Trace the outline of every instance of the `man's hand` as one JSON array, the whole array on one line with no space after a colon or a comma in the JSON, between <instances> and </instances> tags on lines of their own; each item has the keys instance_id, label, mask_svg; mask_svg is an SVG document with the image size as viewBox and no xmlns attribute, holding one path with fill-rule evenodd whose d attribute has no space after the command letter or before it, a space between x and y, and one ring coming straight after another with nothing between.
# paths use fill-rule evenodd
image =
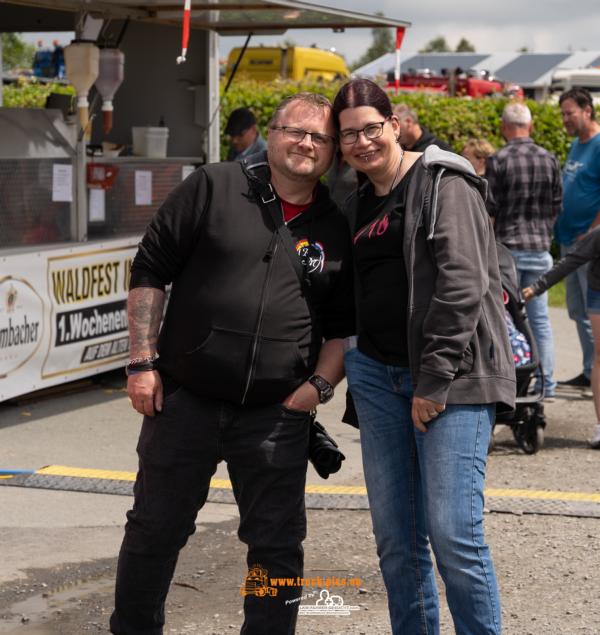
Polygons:
<instances>
[{"instance_id":1,"label":"man's hand","mask_svg":"<svg viewBox=\"0 0 600 635\"><path fill-rule=\"evenodd\" d=\"M319 404L319 394L315 387L307 381L302 384L291 394L283 401L282 405L290 409L309 412L316 409Z\"/></svg>"},{"instance_id":2,"label":"man's hand","mask_svg":"<svg viewBox=\"0 0 600 635\"><path fill-rule=\"evenodd\" d=\"M140 413L151 417L155 415L155 411L161 412L163 405L163 388L161 379L159 373L155 370L136 373L128 377L128 394L133 408Z\"/></svg>"},{"instance_id":3,"label":"man's hand","mask_svg":"<svg viewBox=\"0 0 600 635\"><path fill-rule=\"evenodd\" d=\"M413 397L412 404L412 410L411 414L413 423L417 429L423 432L427 432L427 428L425 424L432 420L445 410L445 406L443 404L423 398L417 397Z\"/></svg>"},{"instance_id":4,"label":"man's hand","mask_svg":"<svg viewBox=\"0 0 600 635\"><path fill-rule=\"evenodd\" d=\"M535 294L532 287L527 287L521 290L524 299L526 302L532 299L535 295Z\"/></svg>"}]
</instances>

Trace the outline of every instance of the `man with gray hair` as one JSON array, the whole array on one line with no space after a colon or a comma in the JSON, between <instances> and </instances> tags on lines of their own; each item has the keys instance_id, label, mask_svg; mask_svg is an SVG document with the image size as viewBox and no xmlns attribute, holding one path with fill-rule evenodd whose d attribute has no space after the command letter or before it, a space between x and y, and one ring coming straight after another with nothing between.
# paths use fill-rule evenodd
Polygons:
<instances>
[{"instance_id":1,"label":"man with gray hair","mask_svg":"<svg viewBox=\"0 0 600 635\"><path fill-rule=\"evenodd\" d=\"M400 123L400 144L404 149L416 152L423 152L425 148L431 145L435 145L444 150L449 151L453 151L449 144L441 140L434 135L426 128L420 125L417 113L405 104L399 103L394 106L393 111Z\"/></svg>"},{"instance_id":2,"label":"man with gray hair","mask_svg":"<svg viewBox=\"0 0 600 635\"><path fill-rule=\"evenodd\" d=\"M510 249L514 258L521 288L531 285L537 278L552 267L553 260L549 252L552 239L554 222L561 208L562 184L559 164L555 156L533 142L530 136L533 128L532 116L528 106L515 102L507 105L504 109L501 121L501 134L508 143L487 160L486 175L489 184L487 208L494 221L496 239ZM526 309L539 352L544 376L545 398L553 398L557 384L553 378L554 356L554 344L548 312L548 297L546 292L527 303ZM535 388L538 392L542 386L539 376Z\"/></svg>"}]
</instances>

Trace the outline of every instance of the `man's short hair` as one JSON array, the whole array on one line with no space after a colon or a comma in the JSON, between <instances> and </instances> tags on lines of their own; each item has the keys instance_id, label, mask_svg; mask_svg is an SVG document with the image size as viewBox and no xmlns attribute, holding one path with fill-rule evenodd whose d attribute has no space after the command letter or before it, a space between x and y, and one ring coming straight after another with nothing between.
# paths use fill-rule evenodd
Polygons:
<instances>
[{"instance_id":1,"label":"man's short hair","mask_svg":"<svg viewBox=\"0 0 600 635\"><path fill-rule=\"evenodd\" d=\"M513 102L506 105L502 114L502 121L509 125L520 127L526 127L532 122L532 116L530 110L526 105L518 102Z\"/></svg>"},{"instance_id":2,"label":"man's short hair","mask_svg":"<svg viewBox=\"0 0 600 635\"><path fill-rule=\"evenodd\" d=\"M332 104L328 98L318 93L306 92L301 92L299 93L293 94L283 99L274 110L268 124L269 128L277 125L281 114L292 102L299 101L320 109L327 109L332 110ZM331 118L337 130L337 123L336 118Z\"/></svg>"},{"instance_id":3,"label":"man's short hair","mask_svg":"<svg viewBox=\"0 0 600 635\"><path fill-rule=\"evenodd\" d=\"M410 118L414 123L419 124L419 119L417 113L407 105L403 103L397 103L393 108L393 112L396 117L401 120L401 119Z\"/></svg>"},{"instance_id":4,"label":"man's short hair","mask_svg":"<svg viewBox=\"0 0 600 635\"><path fill-rule=\"evenodd\" d=\"M593 100L591 94L586 88L580 87L574 87L561 94L559 101L559 105L562 105L565 100L570 99L574 101L578 106L579 108L583 109L588 106L591 108L591 119L595 121L595 110Z\"/></svg>"},{"instance_id":5,"label":"man's short hair","mask_svg":"<svg viewBox=\"0 0 600 635\"><path fill-rule=\"evenodd\" d=\"M232 111L226 124L225 133L230 136L238 136L242 134L251 127L256 124L256 119L253 113L248 108L242 107Z\"/></svg>"}]
</instances>

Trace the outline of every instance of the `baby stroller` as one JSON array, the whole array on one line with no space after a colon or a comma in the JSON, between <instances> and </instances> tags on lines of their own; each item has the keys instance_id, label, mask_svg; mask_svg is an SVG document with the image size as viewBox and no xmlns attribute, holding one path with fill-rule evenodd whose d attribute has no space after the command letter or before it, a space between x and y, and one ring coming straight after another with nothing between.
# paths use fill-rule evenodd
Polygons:
<instances>
[{"instance_id":1,"label":"baby stroller","mask_svg":"<svg viewBox=\"0 0 600 635\"><path fill-rule=\"evenodd\" d=\"M510 426L515 440L523 451L528 454L534 454L542 447L544 440L544 429L546 424L542 402L544 397L543 386L543 373L537 348L527 317L518 282L516 267L510 250L501 244L497 243L497 249L502 286L508 297L506 308L513 320L516 327L526 338L531 350L531 357L527 363L516 367L516 377L517 391L516 402L514 411L503 412L498 411L494 425L502 424ZM535 376L538 371L542 374L542 388L540 392L533 392L533 387L535 383ZM494 443L493 433L490 444L490 451Z\"/></svg>"}]
</instances>

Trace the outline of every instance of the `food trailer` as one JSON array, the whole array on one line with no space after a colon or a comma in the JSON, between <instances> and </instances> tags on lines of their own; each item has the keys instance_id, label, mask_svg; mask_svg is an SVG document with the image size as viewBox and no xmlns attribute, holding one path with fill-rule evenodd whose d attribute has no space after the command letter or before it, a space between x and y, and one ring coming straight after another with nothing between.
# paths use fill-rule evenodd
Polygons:
<instances>
[{"instance_id":1,"label":"food trailer","mask_svg":"<svg viewBox=\"0 0 600 635\"><path fill-rule=\"evenodd\" d=\"M198 2L185 0L5 0L0 3L0 32L75 31L75 41L95 50L116 49L124 59L124 75L113 97L112 129L107 135L100 113L100 99L90 99L90 124L63 109L59 99L57 108L21 109L0 107L0 401L122 366L128 357L126 296L131 263L143 230L170 190L202 163L220 160L218 37L227 35L280 34L292 28L328 28L338 32L349 28L408 27L408 22L287 0L214 0ZM79 111L85 101L78 91Z\"/></svg>"}]
</instances>

